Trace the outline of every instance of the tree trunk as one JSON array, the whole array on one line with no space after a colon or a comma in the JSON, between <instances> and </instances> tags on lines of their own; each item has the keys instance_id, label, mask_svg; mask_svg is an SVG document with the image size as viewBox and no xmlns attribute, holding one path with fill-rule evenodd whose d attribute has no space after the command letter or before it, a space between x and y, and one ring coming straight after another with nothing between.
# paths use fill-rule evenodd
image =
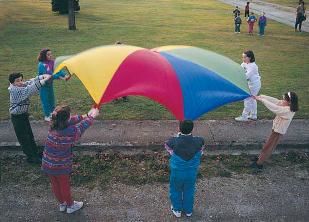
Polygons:
<instances>
[{"instance_id":1,"label":"tree trunk","mask_svg":"<svg viewBox=\"0 0 309 222\"><path fill-rule=\"evenodd\" d=\"M75 17L74 2L74 0L69 0L68 3L68 18L69 30L76 30Z\"/></svg>"}]
</instances>

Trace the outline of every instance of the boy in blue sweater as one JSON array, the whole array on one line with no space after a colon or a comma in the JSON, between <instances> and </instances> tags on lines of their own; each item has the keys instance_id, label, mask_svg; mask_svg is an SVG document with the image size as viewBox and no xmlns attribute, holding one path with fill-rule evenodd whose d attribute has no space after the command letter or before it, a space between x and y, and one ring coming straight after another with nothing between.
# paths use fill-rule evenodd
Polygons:
<instances>
[{"instance_id":1,"label":"boy in blue sweater","mask_svg":"<svg viewBox=\"0 0 309 222\"><path fill-rule=\"evenodd\" d=\"M196 179L200 162L201 155L203 154L204 144L204 139L200 137L196 137L192 136L192 132L194 125L191 120L180 121L179 127L180 131L177 136L169 139L165 144L165 148L171 154L170 161L170 189L171 209L173 214L177 217L181 217L181 213L184 212L188 218L192 215L193 210L195 187Z\"/></svg>"}]
</instances>

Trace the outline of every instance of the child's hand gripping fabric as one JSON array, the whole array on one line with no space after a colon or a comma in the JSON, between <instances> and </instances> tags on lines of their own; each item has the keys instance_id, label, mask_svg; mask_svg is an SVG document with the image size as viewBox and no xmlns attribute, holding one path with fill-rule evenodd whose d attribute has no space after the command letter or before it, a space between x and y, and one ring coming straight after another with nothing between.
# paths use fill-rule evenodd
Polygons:
<instances>
[{"instance_id":1,"label":"child's hand gripping fabric","mask_svg":"<svg viewBox=\"0 0 309 222\"><path fill-rule=\"evenodd\" d=\"M99 109L95 108L93 108L88 112L88 116L92 116L90 117L95 118L99 115Z\"/></svg>"}]
</instances>

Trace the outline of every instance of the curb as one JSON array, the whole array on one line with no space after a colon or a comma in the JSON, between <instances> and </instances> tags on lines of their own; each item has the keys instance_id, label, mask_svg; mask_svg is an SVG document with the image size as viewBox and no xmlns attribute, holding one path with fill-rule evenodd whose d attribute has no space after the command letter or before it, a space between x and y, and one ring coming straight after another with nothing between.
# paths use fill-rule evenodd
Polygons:
<instances>
[{"instance_id":1,"label":"curb","mask_svg":"<svg viewBox=\"0 0 309 222\"><path fill-rule=\"evenodd\" d=\"M107 144L92 142L94 143L81 143L74 146L74 152L103 152L111 153L115 152L135 154L145 152L157 152L164 151L164 146L161 144L141 145L123 144L115 145L117 144ZM247 144L233 143L231 144L206 144L205 153L214 154L226 154L239 155L243 153L254 154L259 153L263 145L262 143L253 143ZM292 151L298 151L309 152L309 146L308 142L303 144L278 144L275 150L276 153L282 153ZM19 152L22 150L18 143L8 143L2 142L0 145L0 152L4 151ZM43 146L39 145L37 146L43 150Z\"/></svg>"}]
</instances>

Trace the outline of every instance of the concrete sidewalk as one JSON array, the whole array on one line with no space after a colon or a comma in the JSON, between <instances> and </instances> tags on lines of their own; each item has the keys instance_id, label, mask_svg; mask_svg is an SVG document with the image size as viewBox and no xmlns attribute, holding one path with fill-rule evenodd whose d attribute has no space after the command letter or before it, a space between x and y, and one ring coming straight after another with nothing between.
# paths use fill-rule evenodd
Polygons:
<instances>
[{"instance_id":1,"label":"concrete sidewalk","mask_svg":"<svg viewBox=\"0 0 309 222\"><path fill-rule=\"evenodd\" d=\"M295 8L285 6L277 4L269 3L265 1L259 0L253 0L255 1L250 1L250 10L259 15L260 15L262 11L266 13L266 17L279 22L290 26L294 28L296 17L296 13L297 1L295 1ZM221 2L234 6L239 6L240 10L244 10L246 3L249 0L218 0ZM302 24L302 31L309 32L309 22L305 20ZM232 10L231 13L232 15ZM242 16L244 15L243 13Z\"/></svg>"},{"instance_id":2,"label":"concrete sidewalk","mask_svg":"<svg viewBox=\"0 0 309 222\"><path fill-rule=\"evenodd\" d=\"M133 121L107 120L105 121L96 121L92 127L87 130L77 145L79 147L87 148L91 150L110 148L116 149L121 148L136 149L161 149L164 142L178 131L178 121L166 120L153 121L149 120L139 121ZM267 138L271 131L272 124L272 120L262 120L246 122L238 122L231 120L211 120L207 121L195 121L194 135L204 136L208 150L213 151L221 150L221 152L234 152L238 151L243 152L260 149ZM309 149L309 120L294 119L291 124L286 135L281 140L278 149ZM0 124L0 150L9 149L13 150L19 147L14 131L13 127L10 121L2 121ZM49 126L47 122L41 121L32 121L31 123L35 138L39 146L43 146L46 138Z\"/></svg>"},{"instance_id":3,"label":"concrete sidewalk","mask_svg":"<svg viewBox=\"0 0 309 222\"><path fill-rule=\"evenodd\" d=\"M0 155L13 153L17 160L7 167L4 163L2 169L15 173L8 174L0 184L0 221L81 221L176 221L175 217L170 212L169 192L168 183L158 183L138 185L130 185L114 182L102 187L99 182L95 187L84 185L72 186L74 198L85 203L85 208L71 215L58 212L58 206L46 182L43 181L38 169L34 170L34 166L30 166L24 161L18 160L15 135L10 121L0 122ZM308 221L309 215L308 207L309 199L309 178L308 169L297 163L292 164L287 161L282 165L266 166L261 174L233 173L229 177L223 176L205 176L197 181L194 212L190 219L184 216L177 221L199 221L204 222L229 221L270 221ZM94 125L87 130L76 150L84 150L88 151L105 148L119 149L125 151L136 148L138 149L155 147L163 150L162 145L167 138L177 132L178 121L96 121ZM239 123L231 120L197 121L194 134L204 136L207 144L207 156L213 150L220 152L240 150L244 152L256 148L260 149L262 144L270 132L272 124L270 120L260 120L256 122ZM278 148L309 149L309 120L293 120L286 135L282 139ZM48 128L48 124L42 121L32 121L32 126L39 145L43 144ZM126 173L131 174L127 167L123 166L122 170ZM16 175L26 179L15 180ZM98 174L106 168L99 168ZM224 162L217 165L224 166ZM8 179L11 175L13 180Z\"/></svg>"}]
</instances>

